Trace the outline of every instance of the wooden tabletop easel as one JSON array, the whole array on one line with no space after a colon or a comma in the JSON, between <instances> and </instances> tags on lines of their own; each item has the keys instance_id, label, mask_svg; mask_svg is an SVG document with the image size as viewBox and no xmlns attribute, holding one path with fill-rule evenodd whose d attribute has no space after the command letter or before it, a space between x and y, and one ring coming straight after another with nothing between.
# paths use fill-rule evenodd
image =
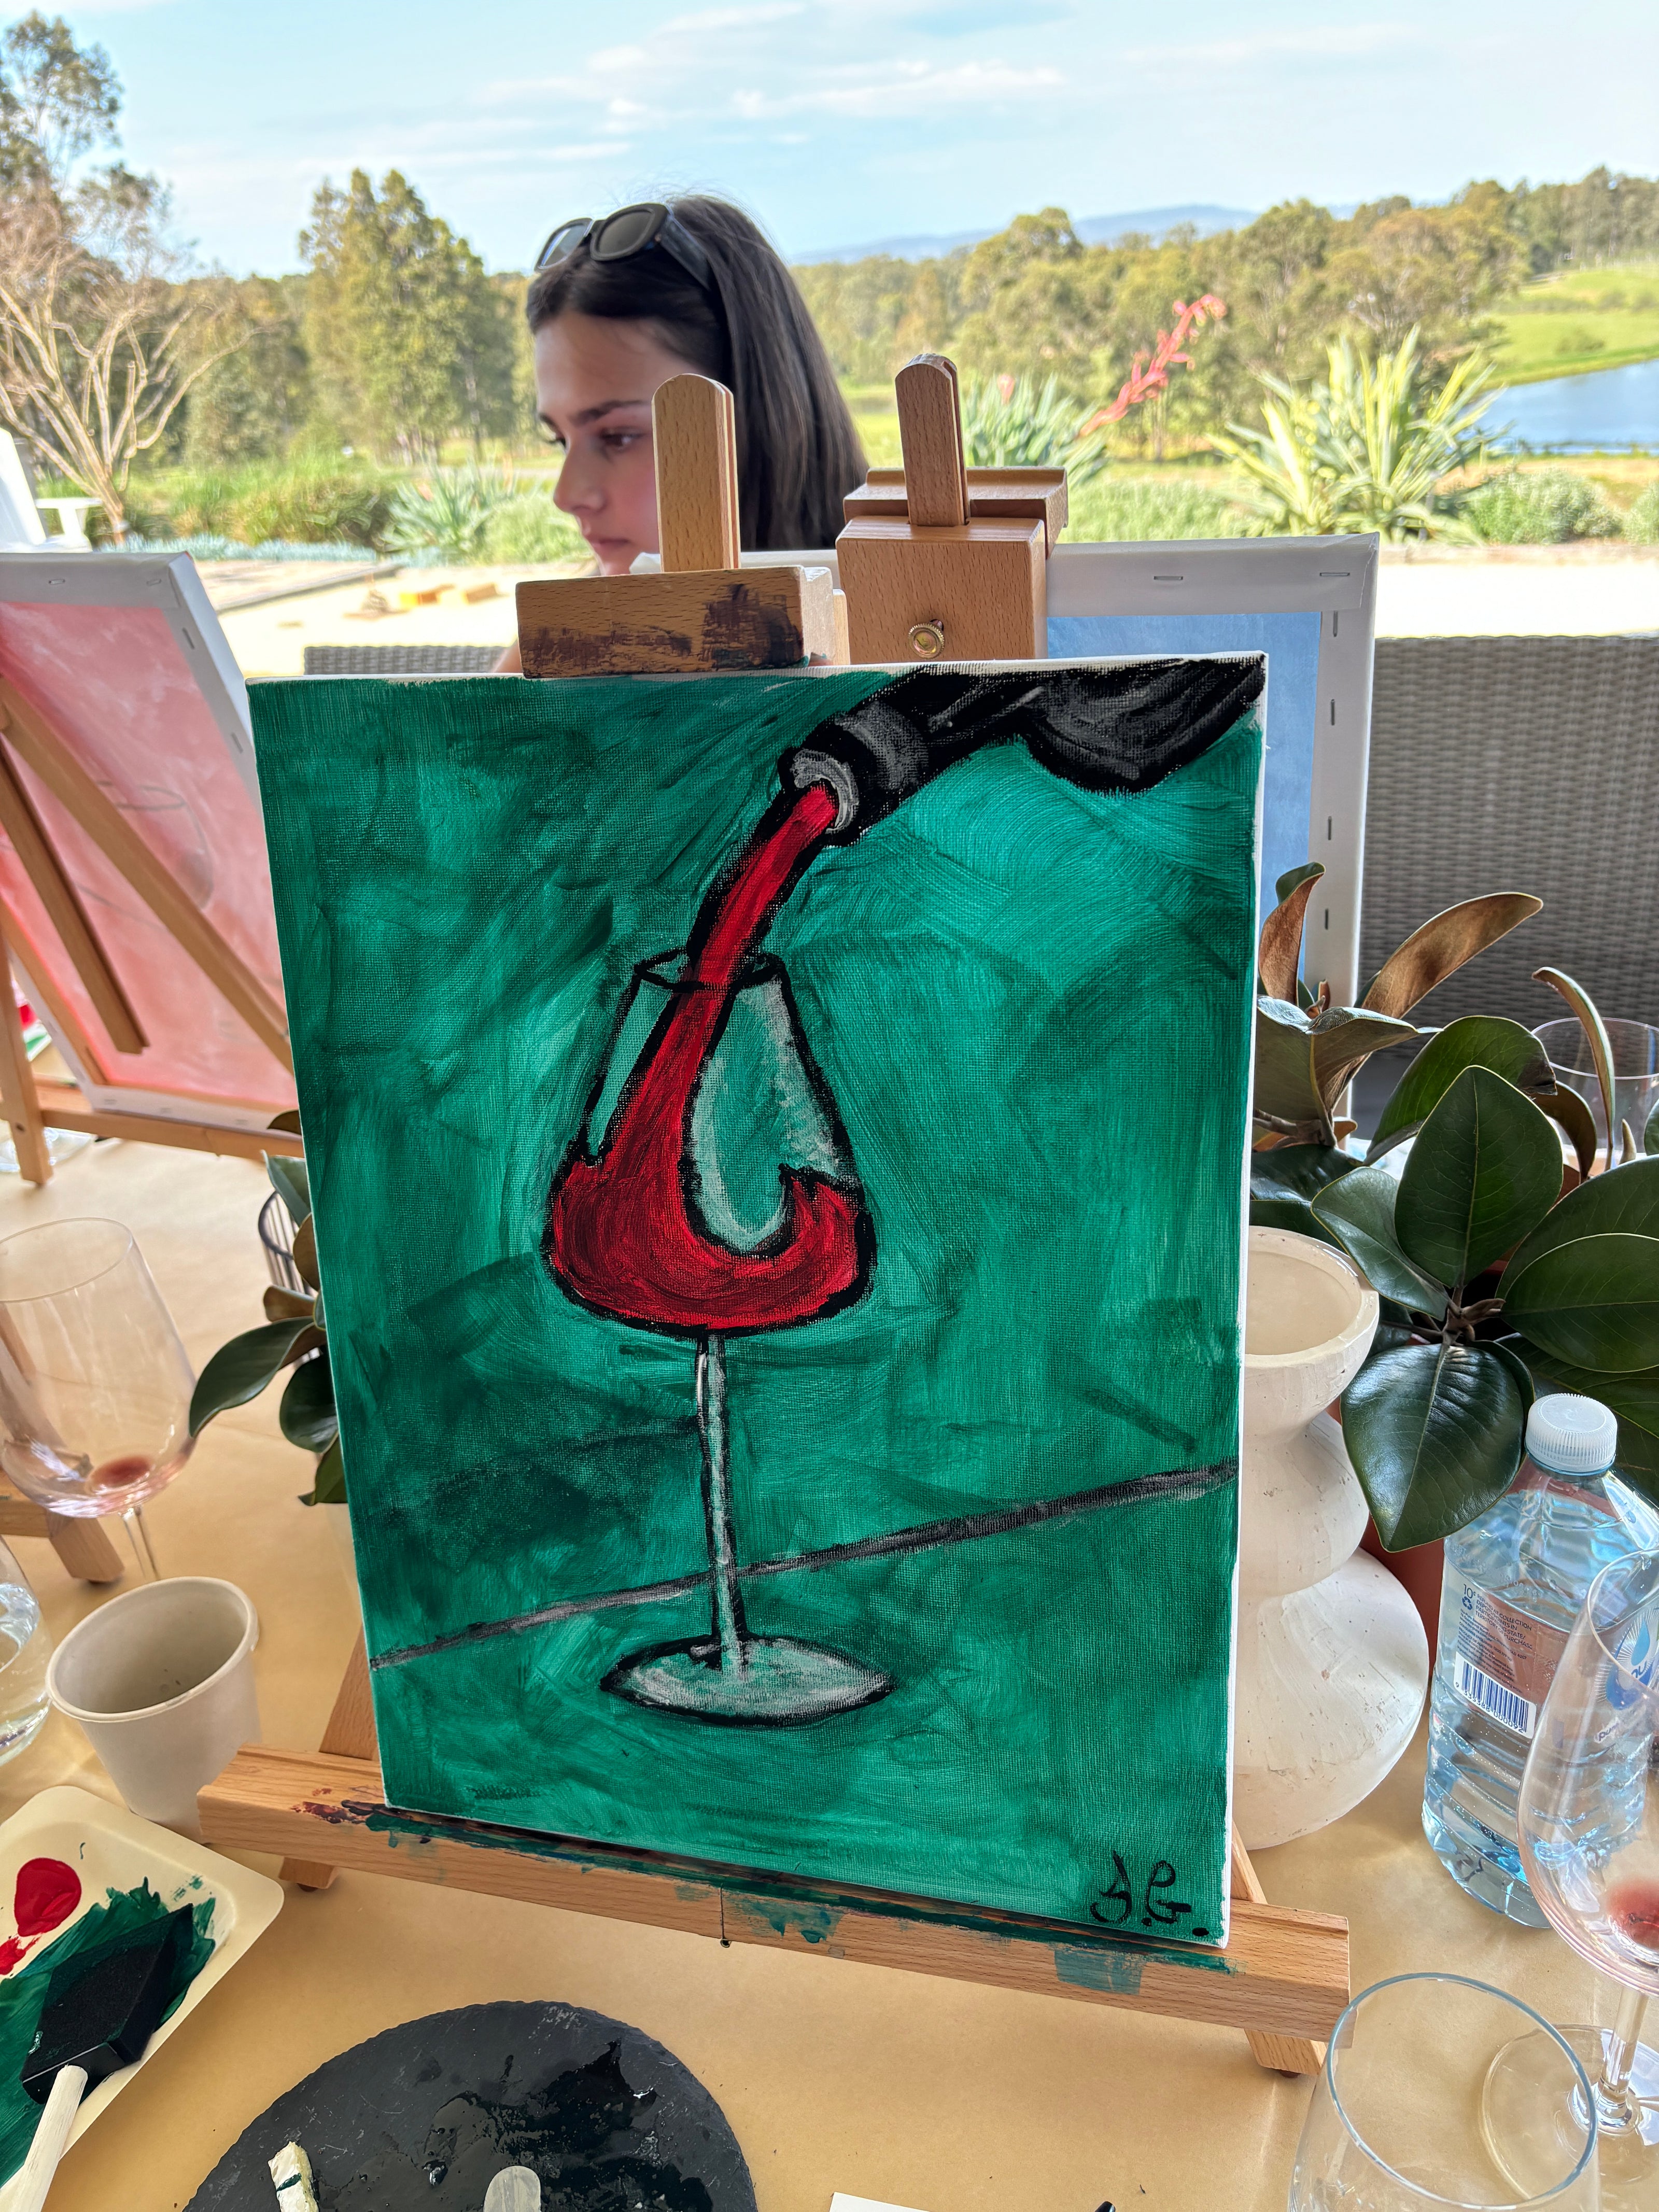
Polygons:
<instances>
[{"instance_id":1,"label":"wooden tabletop easel","mask_svg":"<svg viewBox=\"0 0 1659 2212\"><path fill-rule=\"evenodd\" d=\"M19 763L37 778L283 1067L293 1066L284 1007L218 932L55 728L48 713L0 678L0 829L11 844L112 1045L123 1055L142 1053L149 1042L120 975L16 769ZM9 1124L21 1176L39 1186L53 1174L45 1133L54 1127L259 1159L266 1152L301 1157L300 1140L281 1133L227 1128L207 1119L96 1110L74 1085L37 1079L27 1058L19 1024L9 1006L0 1011L0 1117ZM100 1073L100 1053L45 972L29 977L57 1033L67 1039L83 1066ZM9 977L11 952L3 912L0 912L0 985Z\"/></svg>"},{"instance_id":2,"label":"wooden tabletop easel","mask_svg":"<svg viewBox=\"0 0 1659 2212\"><path fill-rule=\"evenodd\" d=\"M701 1935L1200 2021L1243 2031L1264 2068L1311 2073L1349 1994L1347 1923L1340 1917L1269 1905L1236 1831L1232 1844L1231 1934L1226 1950L1137 1938L1014 1914L776 1876L400 1810L385 1802L364 1641L360 1636L317 1753L248 1745L198 1798L204 1837L221 1847L283 1853L284 1880L322 1890L342 1867L428 1881ZM788 566L738 570L731 395L689 375L662 386L653 405L664 568L662 574L529 582L518 586L521 647L526 674L652 673L793 665L842 659L828 571ZM887 634L958 565L970 581L933 607L955 659L983 653L974 621L1006 623L1018 605L1037 608L1054 488L1039 487L1040 511L1005 519L994 539L883 514L875 567L842 566L852 635ZM985 574L976 548L1021 548L1018 562L999 549ZM972 549L965 562L957 552L936 559L938 543ZM899 659L932 657L907 645ZM932 541L934 526L959 534Z\"/></svg>"}]
</instances>

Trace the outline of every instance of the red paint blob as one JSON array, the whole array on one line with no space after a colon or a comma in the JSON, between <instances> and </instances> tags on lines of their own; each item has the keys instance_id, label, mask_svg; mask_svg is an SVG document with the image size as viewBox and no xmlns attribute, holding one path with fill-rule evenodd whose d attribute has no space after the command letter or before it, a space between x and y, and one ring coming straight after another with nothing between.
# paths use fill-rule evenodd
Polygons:
<instances>
[{"instance_id":1,"label":"red paint blob","mask_svg":"<svg viewBox=\"0 0 1659 2212\"><path fill-rule=\"evenodd\" d=\"M24 1863L18 1872L14 1911L19 1935L34 1937L58 1929L75 1910L82 1897L82 1885L76 1874L68 1864L52 1858L35 1858Z\"/></svg>"},{"instance_id":2,"label":"red paint blob","mask_svg":"<svg viewBox=\"0 0 1659 2212\"><path fill-rule=\"evenodd\" d=\"M0 1942L0 1978L9 1973L27 1954L32 1945L27 1942L13 1937Z\"/></svg>"},{"instance_id":3,"label":"red paint blob","mask_svg":"<svg viewBox=\"0 0 1659 2212\"><path fill-rule=\"evenodd\" d=\"M1629 1940L1644 1948L1659 1951L1659 1881L1632 1879L1616 1883L1607 1892L1603 1904L1607 1916Z\"/></svg>"},{"instance_id":4,"label":"red paint blob","mask_svg":"<svg viewBox=\"0 0 1659 2212\"><path fill-rule=\"evenodd\" d=\"M743 968L785 896L834 825L837 801L823 786L811 786L750 844L732 880L706 900L681 987L631 1080L598 1158L572 1158L553 1182L543 1253L558 1282L581 1304L629 1322L685 1334L769 1330L806 1320L855 1296L869 1262L858 1197L816 1175L781 1169L785 1218L778 1231L754 1253L737 1254L703 1234L690 1215L682 1175L697 1081L722 1028Z\"/></svg>"}]
</instances>

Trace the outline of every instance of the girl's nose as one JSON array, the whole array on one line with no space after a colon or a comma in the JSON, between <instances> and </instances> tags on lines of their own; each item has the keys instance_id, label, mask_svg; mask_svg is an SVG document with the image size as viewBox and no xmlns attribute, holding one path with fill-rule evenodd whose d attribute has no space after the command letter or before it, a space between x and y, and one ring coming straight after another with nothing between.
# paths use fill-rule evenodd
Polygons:
<instances>
[{"instance_id":1,"label":"girl's nose","mask_svg":"<svg viewBox=\"0 0 1659 2212\"><path fill-rule=\"evenodd\" d=\"M605 493L596 474L577 450L568 450L554 492L555 503L563 511L574 515L597 514L605 505Z\"/></svg>"}]
</instances>

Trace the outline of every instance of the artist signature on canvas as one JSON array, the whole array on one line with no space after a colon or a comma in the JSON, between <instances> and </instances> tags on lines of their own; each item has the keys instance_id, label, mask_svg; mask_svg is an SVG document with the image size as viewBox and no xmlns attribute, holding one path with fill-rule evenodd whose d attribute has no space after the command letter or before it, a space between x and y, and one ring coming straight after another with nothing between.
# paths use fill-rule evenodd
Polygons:
<instances>
[{"instance_id":1,"label":"artist signature on canvas","mask_svg":"<svg viewBox=\"0 0 1659 2212\"><path fill-rule=\"evenodd\" d=\"M1089 1905L1090 1917L1102 1926L1116 1929L1135 1924L1149 1929L1174 1929L1193 1913L1192 1905L1169 1893L1182 1885L1171 1862L1160 1857L1152 1863L1142 1883L1133 1881L1122 1856L1115 1850L1110 1853L1115 1875L1111 1886L1099 1893L1101 1902ZM1197 1937L1206 1936L1208 1929L1194 1928L1190 1932ZM1139 1888L1139 1911L1135 1911Z\"/></svg>"}]
</instances>

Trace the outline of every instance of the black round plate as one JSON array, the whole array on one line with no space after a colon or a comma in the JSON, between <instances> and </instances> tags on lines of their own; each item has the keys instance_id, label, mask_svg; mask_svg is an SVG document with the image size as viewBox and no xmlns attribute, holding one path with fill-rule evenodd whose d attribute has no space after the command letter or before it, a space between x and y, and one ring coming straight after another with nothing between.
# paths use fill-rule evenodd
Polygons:
<instances>
[{"instance_id":1,"label":"black round plate","mask_svg":"<svg viewBox=\"0 0 1659 2212\"><path fill-rule=\"evenodd\" d=\"M527 2166L542 2181L544 2212L755 2212L754 2191L745 2161L719 2106L679 2060L641 2032L603 2015L555 2003L495 2002L438 2014L395 2027L331 2059L273 2104L236 2142L192 2197L187 2212L271 2212L276 2201L267 2161L289 2141L298 2141L311 2159L321 2212L481 2212L491 2179L507 2166Z\"/></svg>"}]
</instances>

